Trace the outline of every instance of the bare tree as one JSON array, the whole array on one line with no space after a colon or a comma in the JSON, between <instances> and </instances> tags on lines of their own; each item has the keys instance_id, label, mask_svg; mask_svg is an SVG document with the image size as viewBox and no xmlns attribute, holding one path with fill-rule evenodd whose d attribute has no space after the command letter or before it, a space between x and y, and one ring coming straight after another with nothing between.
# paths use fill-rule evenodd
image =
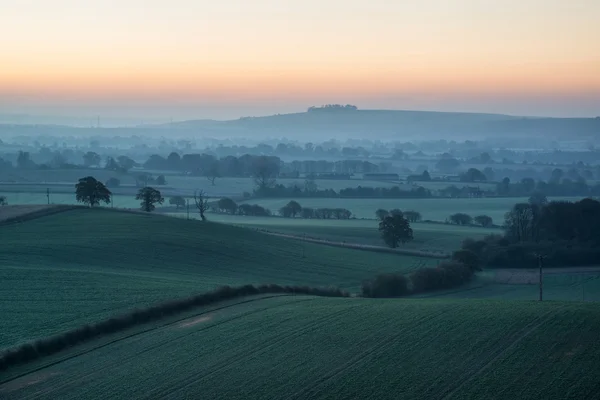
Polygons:
<instances>
[{"instance_id":1,"label":"bare tree","mask_svg":"<svg viewBox=\"0 0 600 400\"><path fill-rule=\"evenodd\" d=\"M220 178L219 165L217 161L216 161L212 163L211 163L210 167L207 168L204 173L206 177L211 183L212 186L216 185L215 184L215 179Z\"/></svg>"},{"instance_id":2,"label":"bare tree","mask_svg":"<svg viewBox=\"0 0 600 400\"><path fill-rule=\"evenodd\" d=\"M206 221L205 212L209 210L208 200L206 194L201 190L194 192L194 200L197 208L200 214L202 221Z\"/></svg>"},{"instance_id":3,"label":"bare tree","mask_svg":"<svg viewBox=\"0 0 600 400\"><path fill-rule=\"evenodd\" d=\"M280 166L277 158L263 156L259 156L254 162L252 169L254 180L257 187L257 192L262 193L275 186L276 178L279 173Z\"/></svg>"}]
</instances>

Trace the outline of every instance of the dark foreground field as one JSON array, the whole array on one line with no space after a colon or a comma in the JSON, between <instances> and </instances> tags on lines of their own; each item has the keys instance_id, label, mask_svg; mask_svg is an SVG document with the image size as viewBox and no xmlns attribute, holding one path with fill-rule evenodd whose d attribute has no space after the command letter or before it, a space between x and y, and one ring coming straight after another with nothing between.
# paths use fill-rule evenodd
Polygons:
<instances>
[{"instance_id":1,"label":"dark foreground field","mask_svg":"<svg viewBox=\"0 0 600 400\"><path fill-rule=\"evenodd\" d=\"M383 300L317 298L309 296L281 296L272 298L247 298L198 310L184 318L165 320L94 341L52 357L0 374L0 398L5 399L86 399L104 398L153 399L159 398L298 399L422 399L426 398L445 399L593 399L600 393L600 343L598 337L600 318L596 305L579 303L472 300L395 299Z\"/></svg>"}]
</instances>

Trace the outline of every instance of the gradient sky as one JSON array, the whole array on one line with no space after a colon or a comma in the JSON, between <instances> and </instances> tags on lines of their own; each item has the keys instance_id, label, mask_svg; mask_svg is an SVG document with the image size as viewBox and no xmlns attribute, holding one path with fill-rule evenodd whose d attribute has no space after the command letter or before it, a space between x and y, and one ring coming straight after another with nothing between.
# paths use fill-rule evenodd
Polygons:
<instances>
[{"instance_id":1,"label":"gradient sky","mask_svg":"<svg viewBox=\"0 0 600 400\"><path fill-rule=\"evenodd\" d=\"M363 108L412 109L476 111L534 115L579 116L600 116L600 0L421 0L417 1L377 0L0 0L0 113L35 113L42 114L126 116L165 118L222 118L300 111L309 106L330 103L351 103Z\"/></svg>"}]
</instances>

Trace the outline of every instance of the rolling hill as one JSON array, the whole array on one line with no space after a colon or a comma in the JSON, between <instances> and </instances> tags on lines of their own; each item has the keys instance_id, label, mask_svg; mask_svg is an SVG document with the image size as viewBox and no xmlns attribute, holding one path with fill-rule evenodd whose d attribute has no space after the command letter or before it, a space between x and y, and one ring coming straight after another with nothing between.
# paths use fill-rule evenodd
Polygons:
<instances>
[{"instance_id":1,"label":"rolling hill","mask_svg":"<svg viewBox=\"0 0 600 400\"><path fill-rule=\"evenodd\" d=\"M420 399L424 398L451 399L493 398L498 399L592 399L600 392L600 371L597 367L600 355L600 345L596 339L600 321L595 305L578 303L493 301L489 300L385 300L320 298L309 296L281 296L270 298L259 298L199 309L193 314L105 337L43 360L0 375L0 396L4 399L51 399L108 398L151 399L155 398L302 399Z\"/></svg>"},{"instance_id":2,"label":"rolling hill","mask_svg":"<svg viewBox=\"0 0 600 400\"><path fill-rule=\"evenodd\" d=\"M600 132L600 118L559 118L512 116L497 114L397 110L358 110L354 111L312 112L293 113L259 117L246 117L228 121L205 120L193 120L176 122L172 124L146 125L135 127L95 128L73 127L65 127L50 125L20 125L0 124L0 135L60 135L67 129L71 135L93 135L124 136L145 134L157 137L174 135L181 136L255 137L260 138L285 136L292 139L322 140L323 138L366 137L374 139L403 139L444 138L449 139L497 137L501 135L505 137L519 138L525 135L529 137L558 138L569 139L591 137Z\"/></svg>"},{"instance_id":3,"label":"rolling hill","mask_svg":"<svg viewBox=\"0 0 600 400\"><path fill-rule=\"evenodd\" d=\"M321 286L333 285L357 292L362 281L382 272L406 272L423 265L434 265L438 260L385 253L376 253L314 244L261 234L251 230L215 223L206 223L156 215L100 209L78 208L19 223L0 226L0 298L11 301L0 301L0 311L3 321L0 349L32 339L50 335L121 312L174 298L201 293L221 285L232 285L270 283Z\"/></svg>"},{"instance_id":4,"label":"rolling hill","mask_svg":"<svg viewBox=\"0 0 600 400\"><path fill-rule=\"evenodd\" d=\"M478 138L504 136L518 138L524 135L531 137L573 138L573 134L584 137L595 135L600 129L600 118L557 118L513 116L498 114L448 112L395 110L357 110L355 111L330 111L294 113L260 117L249 117L226 121L199 120L195 121L183 121L172 124L155 126L154 129L172 129L180 133L185 131L200 132L206 135L216 135L246 137L260 137L285 135L289 137L319 139L334 137L366 137L382 139L441 138Z\"/></svg>"}]
</instances>

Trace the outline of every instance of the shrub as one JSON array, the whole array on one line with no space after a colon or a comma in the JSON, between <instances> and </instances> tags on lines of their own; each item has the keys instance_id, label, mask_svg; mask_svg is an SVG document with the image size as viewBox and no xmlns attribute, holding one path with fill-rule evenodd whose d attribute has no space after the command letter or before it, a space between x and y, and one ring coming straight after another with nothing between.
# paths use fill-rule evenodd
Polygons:
<instances>
[{"instance_id":1,"label":"shrub","mask_svg":"<svg viewBox=\"0 0 600 400\"><path fill-rule=\"evenodd\" d=\"M307 219L311 219L315 217L315 210L312 208L302 208L301 212L300 213L302 218Z\"/></svg>"},{"instance_id":2,"label":"shrub","mask_svg":"<svg viewBox=\"0 0 600 400\"><path fill-rule=\"evenodd\" d=\"M422 268L417 270L410 274L410 278L412 285L412 293L419 293L436 290L446 289L459 286L469 281L474 276L474 270L468 266L455 261L441 263L437 268Z\"/></svg>"},{"instance_id":3,"label":"shrub","mask_svg":"<svg viewBox=\"0 0 600 400\"><path fill-rule=\"evenodd\" d=\"M452 255L452 261L457 261L455 262L461 263L475 271L480 271L481 269L479 256L474 252L470 250L463 249L455 251Z\"/></svg>"},{"instance_id":4,"label":"shrub","mask_svg":"<svg viewBox=\"0 0 600 400\"><path fill-rule=\"evenodd\" d=\"M411 211L408 211L404 212L404 215L407 220L412 223L421 221L422 219L422 217L420 213L419 212L410 210Z\"/></svg>"},{"instance_id":5,"label":"shrub","mask_svg":"<svg viewBox=\"0 0 600 400\"><path fill-rule=\"evenodd\" d=\"M406 295L409 293L407 277L401 274L386 273L388 274L379 274L373 281L367 281L362 284L362 295L365 297L381 298L386 297L396 297Z\"/></svg>"},{"instance_id":6,"label":"shrub","mask_svg":"<svg viewBox=\"0 0 600 400\"><path fill-rule=\"evenodd\" d=\"M467 214L463 213L458 213L451 215L449 219L452 224L461 225L470 225L472 222L472 217Z\"/></svg>"},{"instance_id":7,"label":"shrub","mask_svg":"<svg viewBox=\"0 0 600 400\"><path fill-rule=\"evenodd\" d=\"M476 223L483 227L489 227L493 225L493 219L490 217L486 215L475 216L474 220Z\"/></svg>"}]
</instances>

